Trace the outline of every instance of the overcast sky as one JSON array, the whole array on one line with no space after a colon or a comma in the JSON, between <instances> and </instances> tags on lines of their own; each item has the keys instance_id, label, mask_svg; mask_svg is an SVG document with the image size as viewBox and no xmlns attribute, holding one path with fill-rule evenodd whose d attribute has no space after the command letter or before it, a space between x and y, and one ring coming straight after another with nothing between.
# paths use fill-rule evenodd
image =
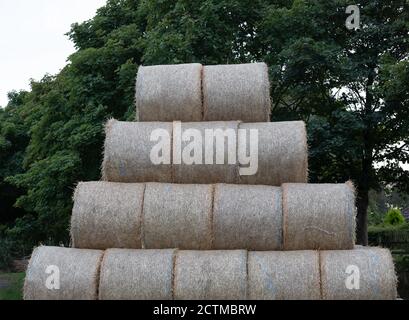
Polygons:
<instances>
[{"instance_id":1,"label":"overcast sky","mask_svg":"<svg viewBox=\"0 0 409 320\"><path fill-rule=\"evenodd\" d=\"M22 89L29 89L29 78L40 80L46 73L55 74L65 66L67 58L74 50L73 45L65 34L70 30L70 25L75 22L81 22L92 18L95 14L97 9L105 4L107 0L0 0L0 106L4 107L7 103L7 92Z\"/></svg>"}]
</instances>

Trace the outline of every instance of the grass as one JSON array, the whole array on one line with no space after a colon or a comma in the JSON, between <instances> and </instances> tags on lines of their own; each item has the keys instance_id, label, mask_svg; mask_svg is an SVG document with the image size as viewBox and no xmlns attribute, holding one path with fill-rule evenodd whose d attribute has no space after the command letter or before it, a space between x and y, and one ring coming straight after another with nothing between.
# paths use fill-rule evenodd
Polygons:
<instances>
[{"instance_id":1,"label":"grass","mask_svg":"<svg viewBox=\"0 0 409 320\"><path fill-rule=\"evenodd\" d=\"M0 273L0 300L22 300L23 288L25 273Z\"/></svg>"}]
</instances>

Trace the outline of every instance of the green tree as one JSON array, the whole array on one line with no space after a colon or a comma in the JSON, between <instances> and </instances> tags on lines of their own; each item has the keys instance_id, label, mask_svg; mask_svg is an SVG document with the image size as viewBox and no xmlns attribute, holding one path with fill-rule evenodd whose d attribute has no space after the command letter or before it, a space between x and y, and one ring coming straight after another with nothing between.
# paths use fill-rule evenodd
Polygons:
<instances>
[{"instance_id":1,"label":"green tree","mask_svg":"<svg viewBox=\"0 0 409 320\"><path fill-rule=\"evenodd\" d=\"M409 92L408 88L409 72L409 1L360 1L361 26L359 30L348 30L345 26L345 9L351 2L340 0L294 0L286 6L271 5L268 10L259 28L265 59L272 67L272 79L273 115L274 119L292 119L301 117L308 122L309 130L311 180L319 182L352 180L356 183L358 196L357 241L362 244L367 244L367 221L368 193L371 188L378 189L380 185L389 183L405 192L409 187L409 176L399 164L409 162Z\"/></svg>"},{"instance_id":2,"label":"green tree","mask_svg":"<svg viewBox=\"0 0 409 320\"><path fill-rule=\"evenodd\" d=\"M141 53L140 47L136 42L143 36L138 24L138 12L134 6L139 2L131 1L110 1L98 13L96 18L81 25L73 25L70 35L78 49L69 59L69 64L56 76L47 75L39 82L32 82L30 92L24 94L17 108L12 109L11 102L4 112L9 116L14 109L28 137L25 145L21 143L16 145L21 149L19 170L9 171L2 176L2 182L23 191L14 198L7 198L26 213L22 216L14 214L15 221L2 233L17 243L21 252L25 252L26 246L32 246L40 242L51 244L69 243L69 221L72 205L72 194L77 182L83 180L98 180L104 136L104 124L107 118L134 119L133 94L134 80ZM127 14L131 15L132 22L123 18Z\"/></svg>"},{"instance_id":3,"label":"green tree","mask_svg":"<svg viewBox=\"0 0 409 320\"><path fill-rule=\"evenodd\" d=\"M67 66L56 76L47 75L40 81L32 82L30 92L14 93L8 107L0 112L0 196L8 216L6 229L1 233L13 240L28 246L41 242L51 243L68 242L68 225L72 204L72 193L78 180L99 180L104 136L104 124L110 116L122 120L134 119L134 87L138 65L199 62L206 64L247 62L263 60L269 64L272 82L273 120L302 119L308 122L311 182L343 182L352 178L358 189L359 241L366 244L366 222L369 190L388 183L404 191L409 187L408 174L401 169L398 162L408 162L409 83L408 38L408 1L361 1L361 30L352 31L345 28L347 0L155 0L109 0L90 21L73 25L68 35L78 50L69 57ZM14 202L20 210L13 208Z\"/></svg>"},{"instance_id":4,"label":"green tree","mask_svg":"<svg viewBox=\"0 0 409 320\"><path fill-rule=\"evenodd\" d=\"M5 178L12 175L23 172L23 161L25 150L29 141L29 136L27 128L24 124L24 121L19 113L19 108L24 102L27 92L13 92L9 94L9 102L7 108L3 109L0 108L0 200L0 224L12 223L16 218L23 215L24 211L13 206L17 198L25 192L6 182Z\"/></svg>"},{"instance_id":5,"label":"green tree","mask_svg":"<svg viewBox=\"0 0 409 320\"><path fill-rule=\"evenodd\" d=\"M68 233L69 219L72 206L72 193L78 180L99 180L105 122L109 117L125 120L134 120L134 87L137 68L141 63L150 64L189 62L198 61L209 63L251 61L251 55L246 56L245 42L253 22L260 18L260 7L249 1L163 1L109 0L105 6L99 9L95 18L80 24L73 24L68 35L78 50L69 57L69 64L56 76L46 75L40 82L31 82L31 91L27 93L18 109L18 113L29 136L29 141L22 147L21 169L4 175L3 181L23 191L19 196L9 200L25 211L25 215L16 219L14 224L8 227L4 234L20 243L33 245L39 242L54 244L61 242L67 244L69 240ZM247 20L250 24L241 24Z\"/></svg>"}]
</instances>

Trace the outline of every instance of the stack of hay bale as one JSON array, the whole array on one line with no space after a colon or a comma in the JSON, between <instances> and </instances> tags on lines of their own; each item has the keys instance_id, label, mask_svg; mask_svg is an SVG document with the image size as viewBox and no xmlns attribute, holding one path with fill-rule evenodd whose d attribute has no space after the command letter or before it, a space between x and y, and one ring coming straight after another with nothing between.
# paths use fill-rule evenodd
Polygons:
<instances>
[{"instance_id":1,"label":"stack of hay bale","mask_svg":"<svg viewBox=\"0 0 409 320\"><path fill-rule=\"evenodd\" d=\"M355 247L355 196L352 184L307 184L308 158L306 129L303 121L269 123L270 102L267 66L263 63L203 67L199 64L140 67L137 78L136 99L139 122L122 122L110 120L106 127L106 140L102 175L104 181L79 183L75 192L71 226L72 248L40 247L34 250L27 273L24 291L24 299L396 299L396 279L391 254L386 249ZM213 165L182 163L175 150L182 150L190 142L181 132L192 127L205 135L206 129L232 129L237 138L225 145L225 161ZM239 129L258 129L258 172L252 176L239 175L243 165L236 159L227 162L227 150L250 149L251 140L238 133ZM162 151L169 151L169 162L152 164L151 152L157 143L151 135L156 128L170 138ZM58 268L59 288L50 288L46 284L51 274L46 272L51 265Z\"/></svg>"}]
</instances>

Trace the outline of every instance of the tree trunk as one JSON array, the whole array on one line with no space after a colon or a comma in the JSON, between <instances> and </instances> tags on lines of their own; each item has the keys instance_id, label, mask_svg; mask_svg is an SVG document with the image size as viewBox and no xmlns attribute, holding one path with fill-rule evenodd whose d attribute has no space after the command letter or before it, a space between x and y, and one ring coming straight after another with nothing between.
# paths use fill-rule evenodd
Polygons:
<instances>
[{"instance_id":1,"label":"tree trunk","mask_svg":"<svg viewBox=\"0 0 409 320\"><path fill-rule=\"evenodd\" d=\"M356 240L357 244L368 246L367 221L367 212L369 201L369 194L373 161L372 154L372 150L370 141L370 135L367 130L364 134L364 152L362 160L362 169L361 176L358 183L357 202L357 219Z\"/></svg>"},{"instance_id":2,"label":"tree trunk","mask_svg":"<svg viewBox=\"0 0 409 320\"><path fill-rule=\"evenodd\" d=\"M358 186L357 208L357 216L356 243L362 245L367 246L368 244L367 221L367 211L369 200L369 192L364 190L360 191Z\"/></svg>"},{"instance_id":3,"label":"tree trunk","mask_svg":"<svg viewBox=\"0 0 409 320\"><path fill-rule=\"evenodd\" d=\"M373 106L374 98L372 90L372 86L375 78L375 66L371 66L366 87L366 99L363 111L363 123L366 125L363 133L363 146L361 176L358 183L357 208L357 227L356 242L361 245L368 246L367 220L367 212L369 201L369 191L372 181L373 159L373 125L371 117L373 112Z\"/></svg>"}]
</instances>

